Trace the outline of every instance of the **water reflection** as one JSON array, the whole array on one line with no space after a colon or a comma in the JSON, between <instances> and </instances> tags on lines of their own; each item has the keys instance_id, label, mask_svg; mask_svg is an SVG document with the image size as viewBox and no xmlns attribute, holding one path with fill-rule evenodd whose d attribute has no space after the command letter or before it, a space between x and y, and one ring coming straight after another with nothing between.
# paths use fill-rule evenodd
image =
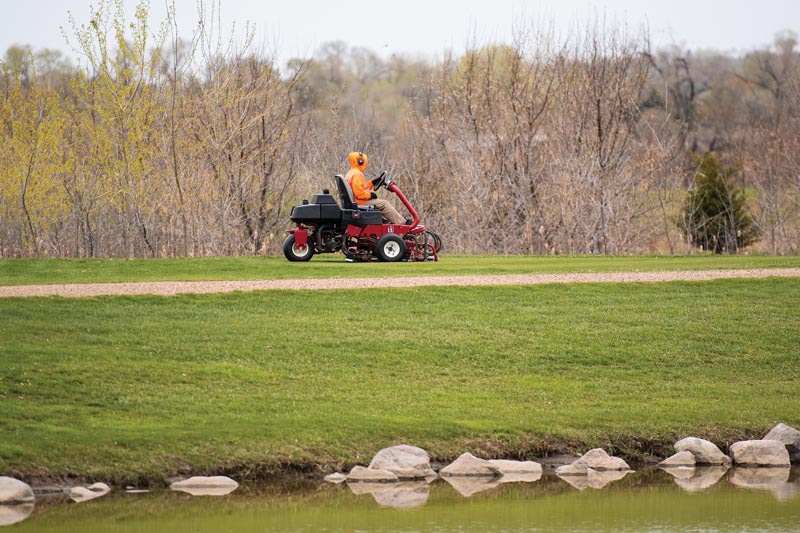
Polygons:
<instances>
[{"instance_id":1,"label":"water reflection","mask_svg":"<svg viewBox=\"0 0 800 533\"><path fill-rule=\"evenodd\" d=\"M799 488L797 484L789 482L791 469L787 467L755 468L736 467L730 477L730 482L737 487L753 490L769 491L776 499L783 500L787 500L797 496Z\"/></svg>"},{"instance_id":2,"label":"water reflection","mask_svg":"<svg viewBox=\"0 0 800 533\"><path fill-rule=\"evenodd\" d=\"M29 517L33 511L34 507L34 503L23 503L25 504L5 505L0 505L0 526L11 525L22 521Z\"/></svg>"},{"instance_id":3,"label":"water reflection","mask_svg":"<svg viewBox=\"0 0 800 533\"><path fill-rule=\"evenodd\" d=\"M558 476L564 481L573 487L579 490L583 490L587 488L600 489L613 482L624 478L630 471L620 470L610 471L598 471L591 469L587 469L587 474L579 476Z\"/></svg>"},{"instance_id":4,"label":"water reflection","mask_svg":"<svg viewBox=\"0 0 800 533\"><path fill-rule=\"evenodd\" d=\"M459 493L462 497L470 497L475 494L484 491L492 489L500 485L502 477L454 477L446 477L442 478Z\"/></svg>"},{"instance_id":5,"label":"water reflection","mask_svg":"<svg viewBox=\"0 0 800 533\"><path fill-rule=\"evenodd\" d=\"M370 494L378 504L383 507L402 508L411 508L423 506L427 502L429 495L429 484L425 481L407 481L409 482L386 483L372 483L368 482L352 483L347 484L352 492L357 495Z\"/></svg>"},{"instance_id":6,"label":"water reflection","mask_svg":"<svg viewBox=\"0 0 800 533\"><path fill-rule=\"evenodd\" d=\"M728 470L727 466L717 465L719 466L706 466L694 467L691 477L675 476L674 479L675 483L687 492L698 492L706 490L718 483ZM674 469L664 469L671 474Z\"/></svg>"},{"instance_id":7,"label":"water reflection","mask_svg":"<svg viewBox=\"0 0 800 533\"><path fill-rule=\"evenodd\" d=\"M755 533L800 532L800 468L786 474L785 469L739 469L727 471L717 468L666 471L648 468L638 472L604 472L580 477L588 489L602 486L602 490L577 490L549 472L531 483L501 483L502 478L453 478L437 480L429 484L421 481L389 484L369 483L334 485L320 481L295 480L282 484L243 484L238 491L223 498L195 498L169 490L133 495L117 491L85 505L74 505L66 494L37 497L36 509L31 505L12 511L0 507L0 523L15 523L12 530L24 532L79 531L83 533L138 533L145 531L208 533L220 531L310 533L324 530L330 532L368 531L391 532L409 531L466 532L502 531L506 533L555 532L657 532ZM699 490L699 486L710 486L712 490ZM690 487L688 493L679 481Z\"/></svg>"}]
</instances>

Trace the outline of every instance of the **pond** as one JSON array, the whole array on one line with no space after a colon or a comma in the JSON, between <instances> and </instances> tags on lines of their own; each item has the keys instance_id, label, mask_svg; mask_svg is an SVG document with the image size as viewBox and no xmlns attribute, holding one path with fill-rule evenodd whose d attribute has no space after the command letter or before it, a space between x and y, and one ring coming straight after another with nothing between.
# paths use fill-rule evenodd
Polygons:
<instances>
[{"instance_id":1,"label":"pond","mask_svg":"<svg viewBox=\"0 0 800 533\"><path fill-rule=\"evenodd\" d=\"M676 476L654 468L628 474L621 479L565 480L549 474L534 482L499 483L495 480L463 479L452 484L442 479L427 483L333 485L325 482L297 480L283 483L245 484L226 496L195 496L169 490L130 494L121 490L85 503L74 503L65 495L39 494L30 516L18 523L4 527L0 531L41 532L51 531L102 532L412 532L574 532L800 532L800 468L793 471L764 469L758 471L701 469L675 472Z\"/></svg>"}]
</instances>

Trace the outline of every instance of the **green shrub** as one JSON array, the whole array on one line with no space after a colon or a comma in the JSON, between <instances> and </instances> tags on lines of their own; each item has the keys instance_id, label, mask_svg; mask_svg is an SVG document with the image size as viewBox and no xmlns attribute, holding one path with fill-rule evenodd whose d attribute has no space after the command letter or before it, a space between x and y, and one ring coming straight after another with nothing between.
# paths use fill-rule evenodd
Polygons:
<instances>
[{"instance_id":1,"label":"green shrub","mask_svg":"<svg viewBox=\"0 0 800 533\"><path fill-rule=\"evenodd\" d=\"M689 191L685 205L683 219L680 223L681 228L693 244L718 254L725 253L735 254L740 249L753 243L758 238L758 230L745 204L744 190L733 183L732 176L742 168L738 165L725 168L714 152L702 156L694 154L699 167L694 176L694 188Z\"/></svg>"}]
</instances>

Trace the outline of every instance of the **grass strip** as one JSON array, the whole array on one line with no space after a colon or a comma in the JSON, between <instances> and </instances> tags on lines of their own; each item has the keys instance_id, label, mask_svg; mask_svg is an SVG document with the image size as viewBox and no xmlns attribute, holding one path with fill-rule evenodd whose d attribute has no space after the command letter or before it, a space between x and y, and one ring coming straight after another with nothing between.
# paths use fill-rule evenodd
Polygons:
<instances>
[{"instance_id":1,"label":"grass strip","mask_svg":"<svg viewBox=\"0 0 800 533\"><path fill-rule=\"evenodd\" d=\"M473 447L497 456L524 456L544 450L554 442L615 447L623 453L644 443L667 443L689 434L717 438L767 429L779 421L800 426L797 402L800 385L800 281L791 278L681 283L465 287L300 292L282 291L204 295L113 297L0 299L0 472L58 476L75 475L110 479L157 478L177 471L235 471L241 475L278 470L286 465L315 465L325 469L366 461L382 446L403 442L421 445L443 459Z\"/></svg>"},{"instance_id":2,"label":"grass strip","mask_svg":"<svg viewBox=\"0 0 800 533\"><path fill-rule=\"evenodd\" d=\"M290 263L282 257L229 257L125 260L111 259L0 259L0 285L14 285L154 281L185 281L377 277L388 276L434 276L497 274L688 270L800 267L800 257L695 255L691 256L459 256L444 255L438 263L346 263L341 254L314 257L310 263Z\"/></svg>"}]
</instances>

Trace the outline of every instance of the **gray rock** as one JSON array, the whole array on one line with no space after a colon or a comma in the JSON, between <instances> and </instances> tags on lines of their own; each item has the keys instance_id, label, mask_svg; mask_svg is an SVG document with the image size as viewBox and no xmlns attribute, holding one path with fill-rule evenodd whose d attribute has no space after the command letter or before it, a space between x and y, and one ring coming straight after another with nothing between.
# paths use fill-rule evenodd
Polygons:
<instances>
[{"instance_id":1,"label":"gray rock","mask_svg":"<svg viewBox=\"0 0 800 533\"><path fill-rule=\"evenodd\" d=\"M69 497L77 503L88 501L105 495L109 493L111 489L106 483L98 482L86 487L80 486L71 488L69 492Z\"/></svg>"},{"instance_id":2,"label":"gray rock","mask_svg":"<svg viewBox=\"0 0 800 533\"><path fill-rule=\"evenodd\" d=\"M604 450L600 448L595 448L585 453L578 461L584 461L587 467L597 471L630 470L629 466L623 459L611 456Z\"/></svg>"},{"instance_id":3,"label":"gray rock","mask_svg":"<svg viewBox=\"0 0 800 533\"><path fill-rule=\"evenodd\" d=\"M783 423L780 423L772 428L764 438L764 440L775 440L783 443L786 447L790 455L790 459L792 463L800 463L800 431Z\"/></svg>"},{"instance_id":4,"label":"gray rock","mask_svg":"<svg viewBox=\"0 0 800 533\"><path fill-rule=\"evenodd\" d=\"M494 460L488 460L489 464L500 472L504 476L511 474L537 475L541 476L543 470L541 464L533 461Z\"/></svg>"},{"instance_id":5,"label":"gray rock","mask_svg":"<svg viewBox=\"0 0 800 533\"><path fill-rule=\"evenodd\" d=\"M782 442L775 440L749 440L737 442L730 446L729 451L731 458L736 465L759 466L790 466L790 457L786 447Z\"/></svg>"},{"instance_id":6,"label":"gray rock","mask_svg":"<svg viewBox=\"0 0 800 533\"><path fill-rule=\"evenodd\" d=\"M658 466L664 468L687 467L694 467L696 463L696 458L690 451L681 451L658 463Z\"/></svg>"},{"instance_id":7,"label":"gray rock","mask_svg":"<svg viewBox=\"0 0 800 533\"><path fill-rule=\"evenodd\" d=\"M94 491L82 486L70 488L69 495L70 498L77 503L81 503L95 499L106 495L109 491Z\"/></svg>"},{"instance_id":8,"label":"gray rock","mask_svg":"<svg viewBox=\"0 0 800 533\"><path fill-rule=\"evenodd\" d=\"M398 478L394 473L386 470L374 469L361 466L355 466L347 476L347 482L397 482Z\"/></svg>"},{"instance_id":9,"label":"gray rock","mask_svg":"<svg viewBox=\"0 0 800 533\"><path fill-rule=\"evenodd\" d=\"M730 465L731 461L729 457L721 452L721 450L714 444L707 440L694 437L687 437L674 444L675 452L690 451L695 457L697 464L710 465Z\"/></svg>"},{"instance_id":10,"label":"gray rock","mask_svg":"<svg viewBox=\"0 0 800 533\"><path fill-rule=\"evenodd\" d=\"M333 483L338 484L343 482L347 480L347 475L338 472L336 473L330 474L324 477L324 480Z\"/></svg>"},{"instance_id":11,"label":"gray rock","mask_svg":"<svg viewBox=\"0 0 800 533\"><path fill-rule=\"evenodd\" d=\"M602 448L595 448L587 452L582 456L570 464L561 466L556 469L556 474L560 476L574 476L587 474L587 469L591 469L597 471L608 471L631 470L626 462L619 458L610 456Z\"/></svg>"},{"instance_id":12,"label":"gray rock","mask_svg":"<svg viewBox=\"0 0 800 533\"><path fill-rule=\"evenodd\" d=\"M0 505L0 526L5 526L17 523L22 521L29 517L35 507L33 502L28 503L4 505Z\"/></svg>"},{"instance_id":13,"label":"gray rock","mask_svg":"<svg viewBox=\"0 0 800 533\"><path fill-rule=\"evenodd\" d=\"M188 479L172 483L169 487L173 490L185 492L195 496L222 496L230 493L237 489L239 485L236 481L226 476L195 476Z\"/></svg>"},{"instance_id":14,"label":"gray rock","mask_svg":"<svg viewBox=\"0 0 800 533\"><path fill-rule=\"evenodd\" d=\"M398 445L380 450L374 457L368 467L372 469L386 470L392 472L400 479L418 479L437 476L435 472L430 465L430 458L427 452L423 449L418 447L406 445Z\"/></svg>"},{"instance_id":15,"label":"gray rock","mask_svg":"<svg viewBox=\"0 0 800 533\"><path fill-rule=\"evenodd\" d=\"M454 462L440 470L439 474L444 477L450 476L499 477L502 473L495 467L491 465L489 461L477 458L471 454L467 452L458 457Z\"/></svg>"},{"instance_id":16,"label":"gray rock","mask_svg":"<svg viewBox=\"0 0 800 533\"><path fill-rule=\"evenodd\" d=\"M29 485L17 479L0 475L0 504L20 504L33 502L35 498L33 491Z\"/></svg>"}]
</instances>

